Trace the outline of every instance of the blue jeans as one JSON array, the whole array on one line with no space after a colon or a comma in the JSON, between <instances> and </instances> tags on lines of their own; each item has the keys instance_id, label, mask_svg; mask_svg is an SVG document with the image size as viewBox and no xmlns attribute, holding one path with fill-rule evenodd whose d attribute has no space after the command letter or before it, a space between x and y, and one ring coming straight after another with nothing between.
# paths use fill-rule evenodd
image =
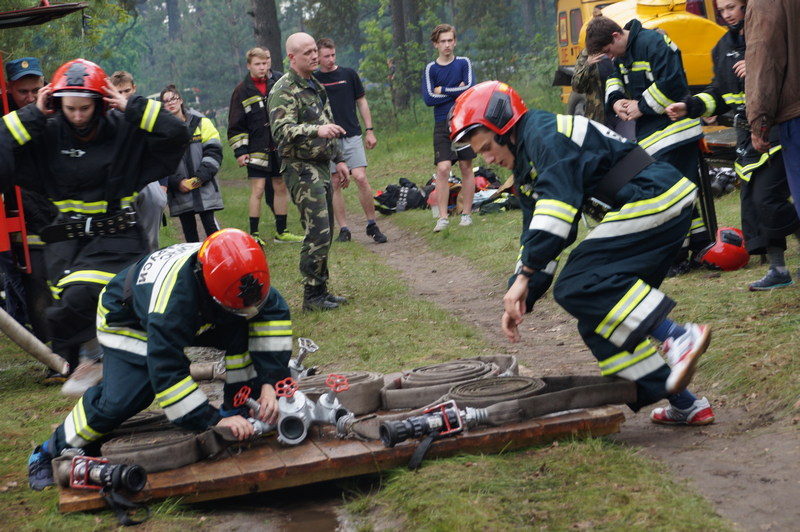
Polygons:
<instances>
[{"instance_id":1,"label":"blue jeans","mask_svg":"<svg viewBox=\"0 0 800 532\"><path fill-rule=\"evenodd\" d=\"M795 208L800 216L800 117L796 117L779 125L780 129L780 139L782 147L783 158L786 171L788 184L794 203Z\"/></svg>"}]
</instances>

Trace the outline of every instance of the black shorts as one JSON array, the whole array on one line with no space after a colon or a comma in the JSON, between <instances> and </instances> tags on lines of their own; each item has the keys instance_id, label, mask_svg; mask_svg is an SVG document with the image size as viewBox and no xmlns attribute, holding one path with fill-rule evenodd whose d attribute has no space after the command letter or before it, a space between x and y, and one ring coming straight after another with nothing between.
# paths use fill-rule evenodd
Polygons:
<instances>
[{"instance_id":1,"label":"black shorts","mask_svg":"<svg viewBox=\"0 0 800 532\"><path fill-rule=\"evenodd\" d=\"M269 168L247 165L247 172L248 178L277 178L281 177L281 160L276 150L269 152Z\"/></svg>"},{"instance_id":2,"label":"black shorts","mask_svg":"<svg viewBox=\"0 0 800 532\"><path fill-rule=\"evenodd\" d=\"M472 160L477 156L470 147L457 151L453 151L450 136L449 125L447 121L435 122L433 135L434 155L434 164L436 165L440 162L447 161L454 162L458 160Z\"/></svg>"}]
</instances>

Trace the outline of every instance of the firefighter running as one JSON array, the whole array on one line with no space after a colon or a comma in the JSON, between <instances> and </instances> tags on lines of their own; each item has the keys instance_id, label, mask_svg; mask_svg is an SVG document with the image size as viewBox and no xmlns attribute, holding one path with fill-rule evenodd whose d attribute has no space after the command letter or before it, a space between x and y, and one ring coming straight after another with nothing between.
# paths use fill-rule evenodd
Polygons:
<instances>
[{"instance_id":1,"label":"firefighter running","mask_svg":"<svg viewBox=\"0 0 800 532\"><path fill-rule=\"evenodd\" d=\"M652 160L641 148L598 123L579 116L557 115L528 108L511 86L491 80L471 88L457 99L449 125L456 148L469 145L489 163L512 169L523 212L520 258L504 299L503 331L510 340L518 342L523 315L551 285L560 254L576 240L578 223L582 210L600 211L600 223L573 249L554 287L554 299L578 320L579 333L598 361L602 375L622 377L637 384L638 401L629 405L634 411L667 397L670 406L654 409L650 416L654 423L701 425L712 423L715 417L706 398L699 399L687 390L698 360L710 342L709 327L692 323L680 325L667 318L676 303L659 289L673 256L681 246L689 228L697 187L669 164ZM660 341L669 366L663 361L649 335Z\"/></svg>"}]
</instances>

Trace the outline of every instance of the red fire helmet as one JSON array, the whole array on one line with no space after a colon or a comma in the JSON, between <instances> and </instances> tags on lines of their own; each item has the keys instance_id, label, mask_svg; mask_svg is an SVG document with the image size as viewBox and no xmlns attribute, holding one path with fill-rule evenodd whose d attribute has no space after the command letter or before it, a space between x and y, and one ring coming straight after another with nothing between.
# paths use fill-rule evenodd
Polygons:
<instances>
[{"instance_id":1,"label":"red fire helmet","mask_svg":"<svg viewBox=\"0 0 800 532\"><path fill-rule=\"evenodd\" d=\"M252 236L238 229L228 228L215 232L204 241L198 253L198 259L201 265L203 277L207 289L212 298L227 311L248 318L255 316L266 301L270 288L270 277L268 264L262 249Z\"/></svg>"},{"instance_id":2,"label":"red fire helmet","mask_svg":"<svg viewBox=\"0 0 800 532\"><path fill-rule=\"evenodd\" d=\"M486 81L472 87L459 96L456 100L449 119L451 139L454 145L458 149L465 147L465 135L476 127L483 126L499 135L505 135L527 111L525 103L515 90L508 85L498 81Z\"/></svg>"},{"instance_id":3,"label":"red fire helmet","mask_svg":"<svg viewBox=\"0 0 800 532\"><path fill-rule=\"evenodd\" d=\"M732 271L737 270L745 266L749 261L750 256L746 250L744 237L742 233L739 229L732 227L722 227L718 229L715 242L702 253L701 262L712 269L719 269L725 271Z\"/></svg>"}]
</instances>

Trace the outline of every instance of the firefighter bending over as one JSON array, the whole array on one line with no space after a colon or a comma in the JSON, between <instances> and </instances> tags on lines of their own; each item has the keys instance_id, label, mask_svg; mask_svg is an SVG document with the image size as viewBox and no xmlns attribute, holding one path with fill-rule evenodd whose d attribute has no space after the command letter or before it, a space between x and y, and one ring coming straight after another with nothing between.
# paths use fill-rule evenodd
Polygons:
<instances>
[{"instance_id":1,"label":"firefighter bending over","mask_svg":"<svg viewBox=\"0 0 800 532\"><path fill-rule=\"evenodd\" d=\"M235 436L242 440L254 434L253 425L233 405L234 396L244 384L249 386L260 404L258 419L276 424L278 413L274 384L291 375L288 367L292 343L292 328L288 305L278 291L270 285L269 268L262 249L251 236L237 229L224 229L213 234L202 243L178 244L153 252L113 278L102 293L97 311L97 334L104 351L103 380L87 391L48 440L35 448L28 465L30 487L38 491L54 483L51 460L67 448L85 448L93 455L92 445L132 416L150 406L154 399L173 423L188 430L202 430L215 425L229 427ZM215 409L190 375L190 361L183 352L186 346L210 346L225 351L226 378L222 409Z\"/></svg>"},{"instance_id":2,"label":"firefighter bending over","mask_svg":"<svg viewBox=\"0 0 800 532\"><path fill-rule=\"evenodd\" d=\"M578 320L579 333L598 361L602 375L617 376L637 383L638 400L630 406L634 411L667 397L670 404L651 413L653 423L703 425L715 420L708 400L698 398L686 389L695 371L696 364L711 340L709 327L692 323L680 325L667 318L676 303L658 289L677 250L681 247L690 225L697 187L669 164L653 160L641 147L621 137L603 125L580 116L557 115L537 110L529 110L516 92L503 82L490 81L474 86L457 99L450 122L451 137L457 148L468 145L488 163L512 169L523 212L520 258L504 299L503 331L512 342L519 341L522 318L552 283L560 253L575 241L581 212L591 212L601 221L570 254L554 287L554 299ZM660 340L669 365L659 355L650 337Z\"/></svg>"}]
</instances>

